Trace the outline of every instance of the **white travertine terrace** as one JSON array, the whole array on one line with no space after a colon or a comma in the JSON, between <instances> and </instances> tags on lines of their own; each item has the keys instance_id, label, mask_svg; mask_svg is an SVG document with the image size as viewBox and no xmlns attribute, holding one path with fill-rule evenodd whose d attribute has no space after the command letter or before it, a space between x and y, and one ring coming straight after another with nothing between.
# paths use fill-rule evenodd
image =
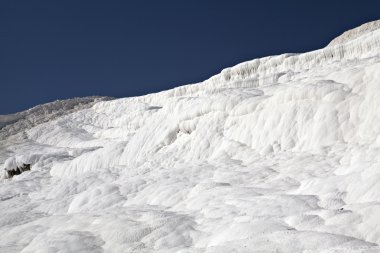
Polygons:
<instances>
[{"instance_id":1,"label":"white travertine terrace","mask_svg":"<svg viewBox=\"0 0 380 253\"><path fill-rule=\"evenodd\" d=\"M25 164L31 164L31 170L2 181L0 188L0 252L273 252L380 252L380 171L380 22L375 21L345 33L330 43L328 47L303 54L287 54L252 60L227 69L203 82L145 96L104 101L89 100L79 107L75 101L68 102L67 113L58 106L43 114L45 106L21 114L0 117L0 169L13 169ZM38 119L30 122L26 119Z\"/></svg>"},{"instance_id":2,"label":"white travertine terrace","mask_svg":"<svg viewBox=\"0 0 380 253\"><path fill-rule=\"evenodd\" d=\"M334 46L338 45L343 44L349 41L357 38L363 35L364 34L377 30L380 28L380 20L376 20L376 21L369 22L362 25L353 29L349 30L345 32L341 35L337 37L328 44L328 46Z\"/></svg>"}]
</instances>

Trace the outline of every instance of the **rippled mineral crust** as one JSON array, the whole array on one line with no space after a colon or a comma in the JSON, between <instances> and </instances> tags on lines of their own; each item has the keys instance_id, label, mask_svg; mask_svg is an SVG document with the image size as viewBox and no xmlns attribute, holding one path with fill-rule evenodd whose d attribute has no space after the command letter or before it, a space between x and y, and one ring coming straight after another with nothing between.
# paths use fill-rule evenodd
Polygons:
<instances>
[{"instance_id":1,"label":"rippled mineral crust","mask_svg":"<svg viewBox=\"0 0 380 253\"><path fill-rule=\"evenodd\" d=\"M349 41L357 38L363 35L364 34L380 29L380 20L376 20L362 25L358 27L345 32L341 35L336 38L329 43L328 46L334 46L345 43Z\"/></svg>"},{"instance_id":2,"label":"rippled mineral crust","mask_svg":"<svg viewBox=\"0 0 380 253\"><path fill-rule=\"evenodd\" d=\"M344 33L323 49L301 54L285 54L252 60L227 69L203 82L144 96L118 99L102 98L84 98L52 102L17 114L0 116L0 168L3 173L0 185L0 252L244 252L380 252L380 21L374 21ZM30 170L14 176L10 179L6 177L6 170L13 170L30 163Z\"/></svg>"}]
</instances>

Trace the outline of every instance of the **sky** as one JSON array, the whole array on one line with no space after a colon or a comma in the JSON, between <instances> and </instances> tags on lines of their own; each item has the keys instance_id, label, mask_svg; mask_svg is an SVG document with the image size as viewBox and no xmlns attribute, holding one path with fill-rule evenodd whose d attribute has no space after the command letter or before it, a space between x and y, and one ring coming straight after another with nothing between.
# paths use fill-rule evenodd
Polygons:
<instances>
[{"instance_id":1,"label":"sky","mask_svg":"<svg viewBox=\"0 0 380 253\"><path fill-rule=\"evenodd\" d=\"M380 1L322 0L276 0L244 1L184 0L180 1L158 0L115 1L79 0L73 1L43 0L0 0L0 114L8 114L27 109L36 105L60 99L97 95L102 96L122 97L137 96L168 89L178 86L202 81L218 73L223 69L251 59L277 54L306 52L324 47L330 40L349 29L373 20L380 19Z\"/></svg>"}]
</instances>

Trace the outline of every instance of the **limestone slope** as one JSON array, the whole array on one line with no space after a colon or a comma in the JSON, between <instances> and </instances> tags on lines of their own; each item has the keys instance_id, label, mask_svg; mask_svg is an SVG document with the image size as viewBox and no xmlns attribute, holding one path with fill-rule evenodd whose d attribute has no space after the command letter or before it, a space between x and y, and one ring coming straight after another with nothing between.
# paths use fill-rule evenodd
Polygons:
<instances>
[{"instance_id":1,"label":"limestone slope","mask_svg":"<svg viewBox=\"0 0 380 253\"><path fill-rule=\"evenodd\" d=\"M0 149L0 166L7 169L24 164L32 164L31 170L1 182L0 195L0 251L11 252L174 252L379 252L380 174L378 170L380 163L380 26L370 24L336 39L326 48L302 54L287 54L256 59L227 69L203 82L140 97L101 101L26 128L17 140L4 135Z\"/></svg>"}]
</instances>

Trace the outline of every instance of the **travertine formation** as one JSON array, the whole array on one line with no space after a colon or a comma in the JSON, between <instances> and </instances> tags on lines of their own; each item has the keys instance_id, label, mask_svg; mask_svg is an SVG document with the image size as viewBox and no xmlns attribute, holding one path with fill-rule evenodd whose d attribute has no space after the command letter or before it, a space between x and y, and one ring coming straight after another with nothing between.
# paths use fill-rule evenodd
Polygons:
<instances>
[{"instance_id":1,"label":"travertine formation","mask_svg":"<svg viewBox=\"0 0 380 253\"><path fill-rule=\"evenodd\" d=\"M287 54L256 59L224 70L219 74L203 82L145 96L104 101L89 99L85 106L71 106L68 110L58 107L45 114L40 110L24 112L25 120L20 121L13 115L3 116L0 145L0 169L14 170L25 164L32 164L31 170L1 181L0 190L0 252L290 252L380 252L380 170L380 27L378 20L352 30L339 37L325 48L302 54ZM38 117L38 124L27 121Z\"/></svg>"},{"instance_id":2,"label":"travertine formation","mask_svg":"<svg viewBox=\"0 0 380 253\"><path fill-rule=\"evenodd\" d=\"M347 31L333 40L327 45L329 46L333 46L340 45L346 43L351 40L353 40L363 35L363 34L367 34L374 31L379 29L380 27L380 20L376 20L362 25L356 28Z\"/></svg>"}]
</instances>

